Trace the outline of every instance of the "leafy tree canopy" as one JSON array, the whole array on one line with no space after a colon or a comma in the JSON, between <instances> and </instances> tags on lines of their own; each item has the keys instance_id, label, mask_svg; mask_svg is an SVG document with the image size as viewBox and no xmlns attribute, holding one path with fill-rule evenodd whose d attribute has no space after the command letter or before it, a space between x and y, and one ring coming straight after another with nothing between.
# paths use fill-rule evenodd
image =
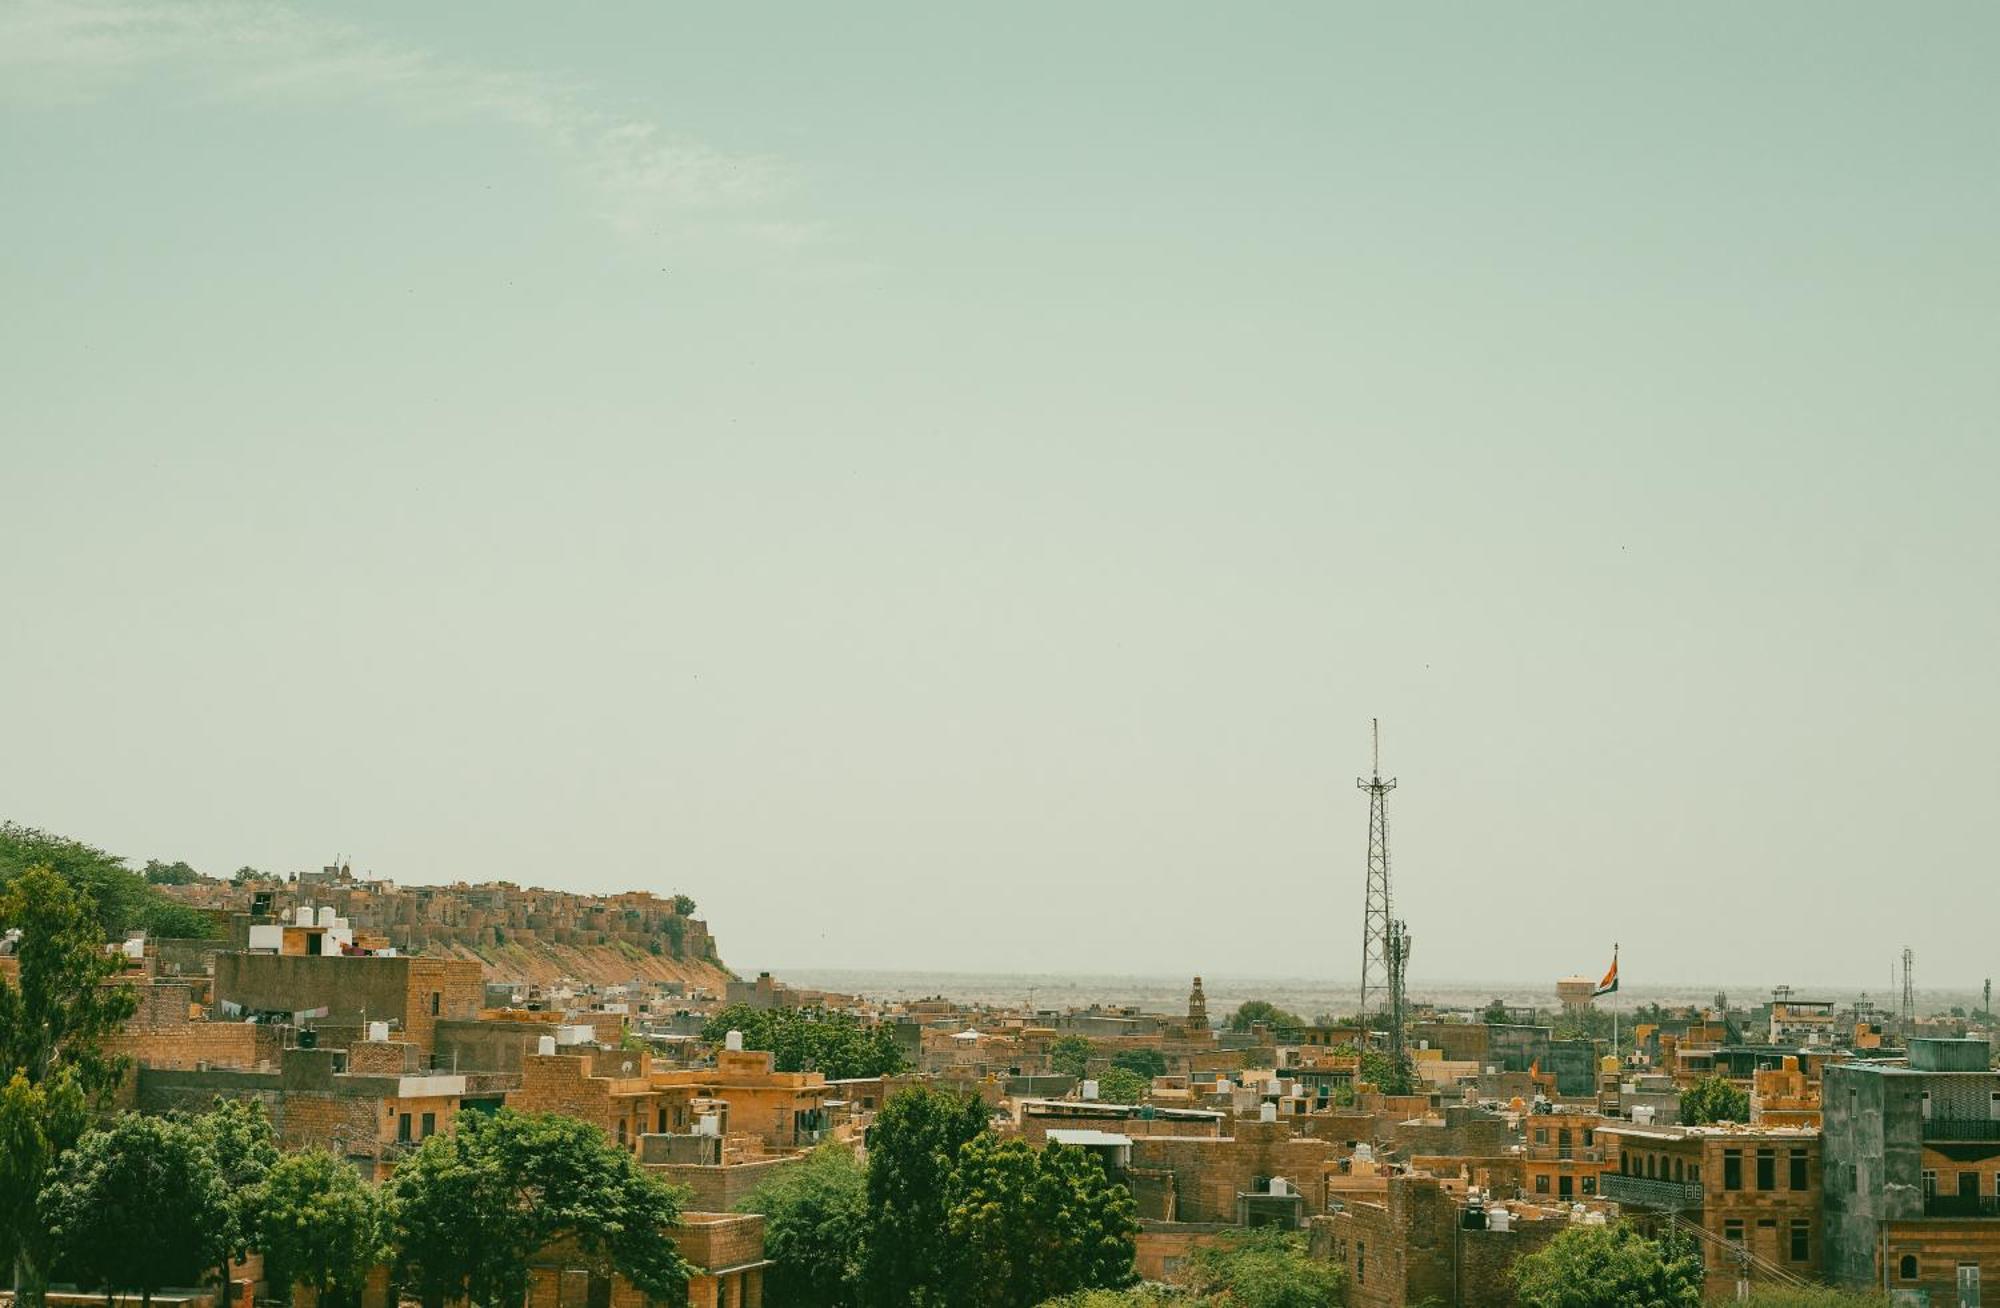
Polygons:
<instances>
[{"instance_id":1,"label":"leafy tree canopy","mask_svg":"<svg viewBox=\"0 0 2000 1308\"><path fill-rule=\"evenodd\" d=\"M187 885L202 880L202 875L184 861L176 861L170 864L157 860L148 860L142 874L145 881L152 885Z\"/></svg>"},{"instance_id":2,"label":"leafy tree canopy","mask_svg":"<svg viewBox=\"0 0 2000 1308\"><path fill-rule=\"evenodd\" d=\"M762 1213L766 1216L765 1254L775 1263L766 1273L764 1292L766 1308L859 1308L862 1303L862 1254L868 1227L867 1178L851 1149L831 1140L815 1149L801 1164L787 1168L758 1186L738 1207L740 1211Z\"/></svg>"},{"instance_id":3,"label":"leafy tree canopy","mask_svg":"<svg viewBox=\"0 0 2000 1308\"><path fill-rule=\"evenodd\" d=\"M1129 1189L1112 1181L1099 1160L1084 1151L1053 1145L1040 1151L1019 1138L1002 1141L984 1132L962 1147L947 1185L946 1206L955 1259L953 1303L976 1308L1029 1308L1054 1295L1089 1288L1115 1288L1131 1282L1137 1229L1136 1207Z\"/></svg>"},{"instance_id":4,"label":"leafy tree canopy","mask_svg":"<svg viewBox=\"0 0 2000 1308\"><path fill-rule=\"evenodd\" d=\"M1270 1227L1230 1234L1215 1245L1196 1248L1183 1269L1180 1281L1213 1304L1228 1304L1233 1308L1332 1308L1343 1301L1343 1271L1336 1265L1309 1257L1303 1235Z\"/></svg>"},{"instance_id":5,"label":"leafy tree canopy","mask_svg":"<svg viewBox=\"0 0 2000 1308\"><path fill-rule=\"evenodd\" d=\"M397 1167L388 1187L392 1239L400 1278L430 1308L461 1296L487 1308L520 1303L526 1294L528 1259L558 1240L570 1240L581 1257L623 1275L651 1298L675 1301L683 1295L688 1267L666 1233L679 1219L680 1193L642 1169L629 1152L614 1147L595 1125L553 1114L522 1114L503 1109L495 1115L464 1114L455 1133L433 1135Z\"/></svg>"},{"instance_id":6,"label":"leafy tree canopy","mask_svg":"<svg viewBox=\"0 0 2000 1308\"><path fill-rule=\"evenodd\" d=\"M355 1304L369 1271L388 1254L386 1223L381 1196L349 1162L317 1149L287 1154L272 1167L264 1184L262 1229L259 1244L264 1254L267 1279L273 1287L307 1286L316 1292L320 1304Z\"/></svg>"},{"instance_id":7,"label":"leafy tree canopy","mask_svg":"<svg viewBox=\"0 0 2000 1308\"><path fill-rule=\"evenodd\" d=\"M192 1286L221 1261L236 1232L224 1182L201 1131L185 1121L134 1114L121 1115L105 1130L89 1132L63 1157L43 1192L42 1205L58 1264L81 1284L110 1291L137 1291L148 1304L156 1291L167 1286Z\"/></svg>"},{"instance_id":8,"label":"leafy tree canopy","mask_svg":"<svg viewBox=\"0 0 2000 1308\"><path fill-rule=\"evenodd\" d=\"M99 924L99 939L122 940L129 930L142 929L154 935L179 938L205 937L213 933L207 916L169 899L116 856L78 841L9 822L0 824L0 889L33 867L47 868L90 899ZM0 930L14 924L0 920Z\"/></svg>"},{"instance_id":9,"label":"leafy tree canopy","mask_svg":"<svg viewBox=\"0 0 2000 1308\"><path fill-rule=\"evenodd\" d=\"M704 1039L719 1045L730 1030L741 1031L746 1049L772 1051L776 1070L789 1072L815 1070L834 1080L899 1073L908 1066L887 1025L869 1025L850 1015L814 1009L754 1009L745 1005L734 1005L713 1014L704 1026Z\"/></svg>"},{"instance_id":10,"label":"leafy tree canopy","mask_svg":"<svg viewBox=\"0 0 2000 1308\"><path fill-rule=\"evenodd\" d=\"M1303 1027L1309 1024L1299 1016L1281 1009L1265 1000L1250 1000L1239 1006L1229 1019L1229 1030L1240 1032L1248 1032L1254 1024L1263 1023L1275 1028Z\"/></svg>"},{"instance_id":11,"label":"leafy tree canopy","mask_svg":"<svg viewBox=\"0 0 2000 1308\"><path fill-rule=\"evenodd\" d=\"M1687 1125L1702 1125L1724 1121L1742 1123L1749 1121L1749 1094L1722 1076L1710 1076L1681 1093L1679 1112L1680 1122Z\"/></svg>"},{"instance_id":12,"label":"leafy tree canopy","mask_svg":"<svg viewBox=\"0 0 2000 1308\"><path fill-rule=\"evenodd\" d=\"M1112 1065L1132 1071L1148 1080L1166 1074L1167 1062L1161 1051L1151 1048L1135 1048L1121 1051L1112 1057Z\"/></svg>"},{"instance_id":13,"label":"leafy tree canopy","mask_svg":"<svg viewBox=\"0 0 2000 1308\"><path fill-rule=\"evenodd\" d=\"M1670 1237L1658 1241L1648 1238L1628 1224L1571 1227L1534 1253L1517 1260L1513 1273L1517 1301L1525 1308L1700 1308L1703 1265L1691 1242Z\"/></svg>"},{"instance_id":14,"label":"leafy tree canopy","mask_svg":"<svg viewBox=\"0 0 2000 1308\"><path fill-rule=\"evenodd\" d=\"M1057 1038L1050 1046L1049 1055L1050 1066L1055 1073L1080 1078L1084 1077L1088 1061L1093 1054L1093 1046L1087 1038L1079 1035L1068 1035Z\"/></svg>"},{"instance_id":15,"label":"leafy tree canopy","mask_svg":"<svg viewBox=\"0 0 2000 1308\"><path fill-rule=\"evenodd\" d=\"M258 1241L266 1178L280 1159L272 1126L261 1104L253 1099L217 1097L211 1109L190 1121L203 1140L223 1182L223 1200L230 1218L216 1271L226 1308L229 1295L228 1261L243 1258Z\"/></svg>"},{"instance_id":16,"label":"leafy tree canopy","mask_svg":"<svg viewBox=\"0 0 2000 1308\"><path fill-rule=\"evenodd\" d=\"M1105 1102L1121 1104L1137 1104L1142 1102L1150 1089L1150 1080L1124 1067L1114 1066L1098 1078L1098 1097Z\"/></svg>"},{"instance_id":17,"label":"leafy tree canopy","mask_svg":"<svg viewBox=\"0 0 2000 1308\"><path fill-rule=\"evenodd\" d=\"M869 1308L946 1308L951 1302L954 1245L948 1231L947 1186L961 1150L988 1129L988 1110L974 1095L920 1085L898 1092L885 1103L870 1129L867 1186L869 1232L863 1259L863 1303Z\"/></svg>"}]
</instances>

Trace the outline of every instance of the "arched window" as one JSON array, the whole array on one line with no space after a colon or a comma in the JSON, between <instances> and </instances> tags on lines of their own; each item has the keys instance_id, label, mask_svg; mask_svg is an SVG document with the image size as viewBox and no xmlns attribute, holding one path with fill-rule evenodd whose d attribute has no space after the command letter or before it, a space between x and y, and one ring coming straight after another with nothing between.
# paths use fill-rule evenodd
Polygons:
<instances>
[{"instance_id":1,"label":"arched window","mask_svg":"<svg viewBox=\"0 0 2000 1308\"><path fill-rule=\"evenodd\" d=\"M1918 1277L1918 1261L1916 1256L1912 1254L1906 1254L1901 1257L1899 1264L1899 1275L1901 1279L1915 1281Z\"/></svg>"},{"instance_id":2,"label":"arched window","mask_svg":"<svg viewBox=\"0 0 2000 1308\"><path fill-rule=\"evenodd\" d=\"M1677 1158L1673 1160L1673 1179L1678 1182L1682 1180L1682 1176L1683 1164L1681 1159Z\"/></svg>"}]
</instances>

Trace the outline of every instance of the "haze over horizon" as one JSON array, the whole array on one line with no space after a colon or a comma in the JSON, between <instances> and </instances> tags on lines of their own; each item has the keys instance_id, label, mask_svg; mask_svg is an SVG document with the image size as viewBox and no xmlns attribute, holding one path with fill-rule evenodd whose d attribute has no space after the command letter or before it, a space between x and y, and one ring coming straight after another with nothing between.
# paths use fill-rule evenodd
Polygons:
<instances>
[{"instance_id":1,"label":"haze over horizon","mask_svg":"<svg viewBox=\"0 0 2000 1308\"><path fill-rule=\"evenodd\" d=\"M18 0L0 7L0 168L11 182L0 261L0 578L17 619L1 650L0 814L135 857L290 870L343 856L377 876L690 893L734 966L1349 977L1358 969L1370 718L1382 719L1398 910L1417 941L1411 978L1589 974L1621 943L1629 975L1879 988L1906 943L1923 989L1971 989L2000 968L1991 925L2000 818L1999 410L2000 8L1764 5L1749 10L1459 9L1445 25L1403 8L1117 4L1002 23L915 4L759 13L440 5Z\"/></svg>"}]
</instances>

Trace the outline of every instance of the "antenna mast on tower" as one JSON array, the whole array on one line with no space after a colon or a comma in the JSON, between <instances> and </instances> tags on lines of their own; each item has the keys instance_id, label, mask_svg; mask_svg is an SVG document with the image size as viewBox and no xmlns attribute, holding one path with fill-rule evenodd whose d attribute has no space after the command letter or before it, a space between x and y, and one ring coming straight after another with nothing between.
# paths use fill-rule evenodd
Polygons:
<instances>
[{"instance_id":1,"label":"antenna mast on tower","mask_svg":"<svg viewBox=\"0 0 2000 1308\"><path fill-rule=\"evenodd\" d=\"M1906 1031L1914 1025L1916 1015L1913 985L1913 949L1906 946L1902 953L1902 981L1901 1018Z\"/></svg>"},{"instance_id":2,"label":"antenna mast on tower","mask_svg":"<svg viewBox=\"0 0 2000 1308\"><path fill-rule=\"evenodd\" d=\"M1361 1011L1366 1014L1391 1000L1396 964L1391 945L1391 898L1386 809L1386 794L1398 785L1394 778L1383 780L1379 770L1379 720L1371 720L1372 740L1372 776L1357 780L1357 787L1369 792L1369 822L1366 894L1364 912L1364 946L1360 993Z\"/></svg>"}]
</instances>

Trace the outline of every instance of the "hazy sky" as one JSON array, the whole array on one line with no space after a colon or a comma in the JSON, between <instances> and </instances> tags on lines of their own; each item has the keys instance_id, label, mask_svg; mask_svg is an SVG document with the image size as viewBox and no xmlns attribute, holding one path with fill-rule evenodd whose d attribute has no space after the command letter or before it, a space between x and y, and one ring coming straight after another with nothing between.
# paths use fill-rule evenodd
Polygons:
<instances>
[{"instance_id":1,"label":"hazy sky","mask_svg":"<svg viewBox=\"0 0 2000 1308\"><path fill-rule=\"evenodd\" d=\"M733 964L1354 975L1358 966L1369 717L1383 719L1400 911L1414 936L1413 980L1597 971L1620 940L1629 979L1882 983L1906 942L1928 987L2000 973L2000 78L2000 6L1968 5L869 5L0 3L0 586L0 815L215 871L351 860L379 875L691 892Z\"/></svg>"}]
</instances>

